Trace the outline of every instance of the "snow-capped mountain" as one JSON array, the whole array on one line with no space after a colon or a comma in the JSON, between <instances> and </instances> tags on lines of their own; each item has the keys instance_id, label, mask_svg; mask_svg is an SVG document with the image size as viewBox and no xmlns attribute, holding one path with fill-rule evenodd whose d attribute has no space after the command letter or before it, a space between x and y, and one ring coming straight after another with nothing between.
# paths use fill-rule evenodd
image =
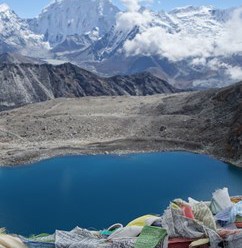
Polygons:
<instances>
[{"instance_id":1,"label":"snow-capped mountain","mask_svg":"<svg viewBox=\"0 0 242 248\"><path fill-rule=\"evenodd\" d=\"M38 35L30 31L29 27L26 21L18 17L15 12L11 10L7 4L0 4L0 42L1 46L0 51L5 52L9 52L18 50L18 51L24 53L22 54L27 54L29 50L32 50L32 55L38 55L42 54L42 52L46 51L49 47L48 43L43 42L43 35Z\"/></svg>"},{"instance_id":2,"label":"snow-capped mountain","mask_svg":"<svg viewBox=\"0 0 242 248\"><path fill-rule=\"evenodd\" d=\"M98 35L102 36L103 35L110 30L110 29L115 23L116 14L120 11L118 8L112 4L110 0L58 0L56 1L52 1L52 3L42 10L41 14L35 19L29 20L30 25L32 30L40 34L44 34L45 40L55 45L60 43L64 41L67 36L74 35L82 35L95 29L98 31Z\"/></svg>"},{"instance_id":3,"label":"snow-capped mountain","mask_svg":"<svg viewBox=\"0 0 242 248\"><path fill-rule=\"evenodd\" d=\"M242 68L240 63L242 56L242 37L239 30L237 36L232 30L236 25L239 27L238 23L242 25L242 19L240 13L241 9L217 10L210 6L204 6L198 7L189 6L182 8L178 8L168 13L163 11L158 13L153 12L144 8L139 10L134 18L126 13L123 13L124 17L118 18L115 26L105 35L83 50L62 54L57 54L63 59L73 61L80 65L106 75L122 73L126 74L139 72L144 70L148 70L180 87L217 87L226 85L239 80L242 76ZM120 27L120 23L125 23L125 28ZM142 18L142 23L137 23Z\"/></svg>"},{"instance_id":4,"label":"snow-capped mountain","mask_svg":"<svg viewBox=\"0 0 242 248\"><path fill-rule=\"evenodd\" d=\"M154 33L153 37L157 37L157 42L162 43L163 36L172 35L196 36L200 35L203 29L207 36L212 39L215 33L221 32L224 24L215 20L212 8L206 7L195 8L193 7L188 7L175 10L169 13L162 11L158 13L153 12L142 7L138 12L139 17L147 18L147 22L143 22L140 26L133 22L126 24L124 28L120 27L126 20L121 16L121 18L117 17L116 25L112 27L110 31L95 41L86 45L84 49L74 49L71 51L60 52L56 54L60 59L74 61L81 66L105 75L124 74L136 73L144 70L148 70L154 72L159 76L176 84L176 81L182 82L186 80L189 87L194 75L194 79L202 73L192 69L191 59L185 61L186 66L178 61L171 61L161 54L155 52L150 54L142 51L146 45L144 41L146 37L142 40L138 42L142 47L137 48L138 52L134 51L129 52L129 48L126 44L136 45L136 39L146 32L153 28L158 28L158 32L162 31L164 34ZM155 42L147 47L157 50ZM149 41L153 38L148 36ZM117 14L122 15L122 13Z\"/></svg>"},{"instance_id":5,"label":"snow-capped mountain","mask_svg":"<svg viewBox=\"0 0 242 248\"><path fill-rule=\"evenodd\" d=\"M209 6L203 6L199 7L187 6L189 7L179 8L175 9L168 14L176 24L179 30L180 31L192 35L202 35L206 34L206 36L213 36L223 28L223 22L219 20L218 20L217 16L214 12L214 11L213 7Z\"/></svg>"},{"instance_id":6,"label":"snow-capped mountain","mask_svg":"<svg viewBox=\"0 0 242 248\"><path fill-rule=\"evenodd\" d=\"M54 0L36 18L27 20L20 19L6 4L0 5L0 52L17 52L28 55L30 50L32 56L44 58L47 50L52 60L69 61L101 75L110 76L117 74L130 74L148 71L168 81L174 85L182 88L189 87L220 87L242 79L242 33L241 29L242 21L242 8L220 10L210 6L202 6L198 7L190 6L175 9L169 12L164 11L156 12L140 6L140 9L134 10L121 11L108 0Z\"/></svg>"}]
</instances>

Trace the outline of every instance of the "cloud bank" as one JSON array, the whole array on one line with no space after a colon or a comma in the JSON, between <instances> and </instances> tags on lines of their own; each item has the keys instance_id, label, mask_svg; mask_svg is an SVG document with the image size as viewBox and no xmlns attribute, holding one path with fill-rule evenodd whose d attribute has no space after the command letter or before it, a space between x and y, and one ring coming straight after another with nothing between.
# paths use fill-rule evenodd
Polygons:
<instances>
[{"instance_id":1,"label":"cloud bank","mask_svg":"<svg viewBox=\"0 0 242 248\"><path fill-rule=\"evenodd\" d=\"M218 27L219 31L215 33L207 34L202 30L200 34L192 32L187 29L183 30L181 25L179 32L169 33L164 27L158 26L148 26L149 20L153 20L150 14L145 15L143 21L138 22L143 24L143 31L137 35L133 40L128 40L125 44L124 49L128 55L135 55L139 54L148 55L161 55L174 61L181 60L188 57L207 58L213 56L217 56L230 55L235 53L242 52L242 8L241 8L234 11L231 19L222 27ZM134 21L129 20L129 23L138 23ZM146 26L144 29L144 23Z\"/></svg>"},{"instance_id":2,"label":"cloud bank","mask_svg":"<svg viewBox=\"0 0 242 248\"><path fill-rule=\"evenodd\" d=\"M212 16L208 7L202 7L198 10L205 16L201 18L196 13L194 9L194 17L191 17L191 23L184 21L182 14L170 13L165 13L166 16L177 28L171 32L168 28L170 24L164 25L164 18L162 19L157 15L148 10L140 11L140 5L141 1L137 0L122 0L126 6L128 11L122 13L117 16L117 26L119 29L128 30L135 26L140 26L140 32L131 40L126 41L123 48L126 55L129 56L141 55L150 56L158 56L165 57L174 62L183 60L188 58L192 58L191 66L201 65L208 66L212 69L216 70L221 68L225 69L232 79L242 79L242 67L237 66L233 67L225 63L218 60L211 62L211 58L218 57L224 57L236 54L242 54L242 8L238 8L231 12L231 17L228 21L224 23L216 21Z\"/></svg>"}]
</instances>

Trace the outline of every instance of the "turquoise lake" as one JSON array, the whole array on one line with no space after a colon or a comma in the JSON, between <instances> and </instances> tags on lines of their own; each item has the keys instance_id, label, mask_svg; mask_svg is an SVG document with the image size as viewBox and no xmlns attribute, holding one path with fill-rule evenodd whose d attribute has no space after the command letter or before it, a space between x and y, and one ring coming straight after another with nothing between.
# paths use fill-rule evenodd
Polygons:
<instances>
[{"instance_id":1,"label":"turquoise lake","mask_svg":"<svg viewBox=\"0 0 242 248\"><path fill-rule=\"evenodd\" d=\"M181 198L186 199L190 196L200 200L210 200L213 190L227 186L231 195L242 195L242 170L228 165L204 155L200 155L183 152L168 152L166 153L156 153L136 154L117 156L113 155L79 156L60 157L39 162L33 165L14 168L0 168L0 227L6 227L9 232L25 235L36 234L44 232L53 233L56 229L69 230L77 226L94 229L101 229L118 222L124 224L141 215L151 213L162 214L164 209L168 206L169 202L175 198Z\"/></svg>"}]
</instances>

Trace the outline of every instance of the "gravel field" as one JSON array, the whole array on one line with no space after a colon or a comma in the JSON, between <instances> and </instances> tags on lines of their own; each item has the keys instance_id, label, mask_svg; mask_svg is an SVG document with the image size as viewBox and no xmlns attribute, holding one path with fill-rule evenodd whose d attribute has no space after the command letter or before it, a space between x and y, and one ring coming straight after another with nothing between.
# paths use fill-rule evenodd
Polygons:
<instances>
[{"instance_id":1,"label":"gravel field","mask_svg":"<svg viewBox=\"0 0 242 248\"><path fill-rule=\"evenodd\" d=\"M62 98L28 105L9 111L0 112L0 165L11 165L11 166L33 162L41 159L70 154L87 154L112 153L119 154L123 153L178 150L182 150L208 154L220 159L238 166L242 166L242 83L222 89L194 92L147 96L138 96L90 97L66 99Z\"/></svg>"}]
</instances>

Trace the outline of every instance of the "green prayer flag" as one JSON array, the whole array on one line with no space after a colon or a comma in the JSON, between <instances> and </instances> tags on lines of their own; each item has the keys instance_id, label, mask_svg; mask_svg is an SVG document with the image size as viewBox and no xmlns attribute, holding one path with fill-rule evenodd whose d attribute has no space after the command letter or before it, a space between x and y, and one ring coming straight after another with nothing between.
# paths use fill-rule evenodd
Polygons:
<instances>
[{"instance_id":1,"label":"green prayer flag","mask_svg":"<svg viewBox=\"0 0 242 248\"><path fill-rule=\"evenodd\" d=\"M163 241L166 235L167 235L167 231L164 229L158 227L148 226L144 226L140 235L137 240L135 244L135 248L154 248L161 243L162 239Z\"/></svg>"}]
</instances>

